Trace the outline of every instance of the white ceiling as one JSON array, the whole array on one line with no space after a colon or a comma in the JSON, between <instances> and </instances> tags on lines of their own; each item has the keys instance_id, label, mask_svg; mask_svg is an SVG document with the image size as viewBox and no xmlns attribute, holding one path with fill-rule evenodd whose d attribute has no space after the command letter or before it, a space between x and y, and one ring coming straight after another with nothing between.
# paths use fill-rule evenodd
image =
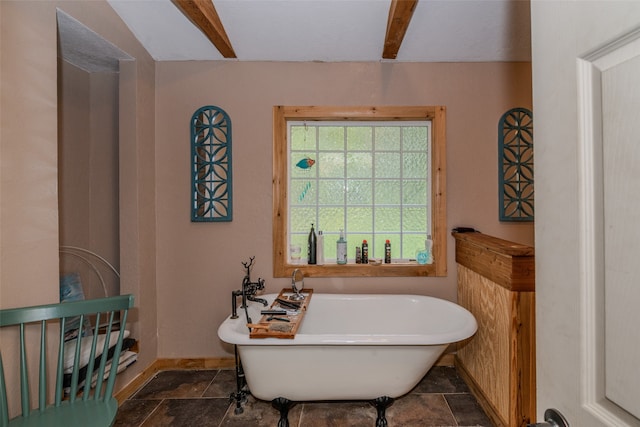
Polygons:
<instances>
[{"instance_id":1,"label":"white ceiling","mask_svg":"<svg viewBox=\"0 0 640 427\"><path fill-rule=\"evenodd\" d=\"M381 61L391 0L212 0L238 59L225 59L197 27L169 0L109 0L110 4L154 59L160 61L187 60L269 61ZM424 62L466 62L531 61L529 0L419 0L406 34L395 61Z\"/></svg>"}]
</instances>

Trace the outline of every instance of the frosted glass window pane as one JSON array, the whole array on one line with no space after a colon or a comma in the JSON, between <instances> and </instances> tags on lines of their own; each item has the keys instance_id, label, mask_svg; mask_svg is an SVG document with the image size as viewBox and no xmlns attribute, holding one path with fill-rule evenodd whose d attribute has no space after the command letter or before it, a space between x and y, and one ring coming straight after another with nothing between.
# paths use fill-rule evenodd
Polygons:
<instances>
[{"instance_id":1,"label":"frosted glass window pane","mask_svg":"<svg viewBox=\"0 0 640 427\"><path fill-rule=\"evenodd\" d=\"M315 221L316 215L315 208L307 207L292 207L290 210L290 228L292 232L304 232L308 233L310 228L310 223Z\"/></svg>"},{"instance_id":2,"label":"frosted glass window pane","mask_svg":"<svg viewBox=\"0 0 640 427\"><path fill-rule=\"evenodd\" d=\"M291 202L290 202L292 206L299 205L311 205L315 206L316 202L316 198L315 183L308 180L300 180L291 180L290 188Z\"/></svg>"},{"instance_id":3,"label":"frosted glass window pane","mask_svg":"<svg viewBox=\"0 0 640 427\"><path fill-rule=\"evenodd\" d=\"M325 234L325 255L330 262L335 259L335 245L340 229L344 229L348 242L348 256L351 263L355 255L354 248L367 238L371 258L383 258L385 239L392 239L392 258L397 259L415 259L415 252L423 246L429 226L430 208L428 204L431 185L428 179L429 167L429 151L430 126L404 122L401 126L363 122L344 122L292 124L290 130L291 146L289 186L290 228L290 241L300 238L304 248L311 221Z\"/></svg>"},{"instance_id":4,"label":"frosted glass window pane","mask_svg":"<svg viewBox=\"0 0 640 427\"><path fill-rule=\"evenodd\" d=\"M355 153L347 152L347 176L351 178L365 177L370 178L372 175L372 153Z\"/></svg>"},{"instance_id":5,"label":"frosted glass window pane","mask_svg":"<svg viewBox=\"0 0 640 427\"><path fill-rule=\"evenodd\" d=\"M302 250L301 253L301 257L302 259L306 259L307 253L306 255L306 250L308 239L308 235L305 233L302 233L298 234L294 234L290 236L290 241L292 245L296 244L300 246Z\"/></svg>"},{"instance_id":6,"label":"frosted glass window pane","mask_svg":"<svg viewBox=\"0 0 640 427\"><path fill-rule=\"evenodd\" d=\"M345 127L341 126L323 126L318 128L319 140L319 146L318 144L320 150L337 150L344 151L345 143Z\"/></svg>"},{"instance_id":7,"label":"frosted glass window pane","mask_svg":"<svg viewBox=\"0 0 640 427\"><path fill-rule=\"evenodd\" d=\"M374 249L370 249L369 258L381 259L384 263L384 249L385 237L378 236L374 236L373 241L373 245L370 246Z\"/></svg>"},{"instance_id":8,"label":"frosted glass window pane","mask_svg":"<svg viewBox=\"0 0 640 427\"><path fill-rule=\"evenodd\" d=\"M403 150L408 151L412 150L415 151L426 151L428 147L427 144L428 141L427 136L427 127L403 127Z\"/></svg>"},{"instance_id":9,"label":"frosted glass window pane","mask_svg":"<svg viewBox=\"0 0 640 427\"><path fill-rule=\"evenodd\" d=\"M405 178L421 178L426 179L428 167L427 166L427 153L403 153L403 173Z\"/></svg>"},{"instance_id":10,"label":"frosted glass window pane","mask_svg":"<svg viewBox=\"0 0 640 427\"><path fill-rule=\"evenodd\" d=\"M373 223L372 218L372 208L366 207L347 207L347 229L351 232L362 232L371 231Z\"/></svg>"},{"instance_id":11,"label":"frosted glass window pane","mask_svg":"<svg viewBox=\"0 0 640 427\"><path fill-rule=\"evenodd\" d=\"M380 205L397 204L399 205L401 201L400 181L394 180L375 180L375 203Z\"/></svg>"},{"instance_id":12,"label":"frosted glass window pane","mask_svg":"<svg viewBox=\"0 0 640 427\"><path fill-rule=\"evenodd\" d=\"M334 204L343 205L344 203L344 197L345 187L344 180L322 180L318 182L319 186L319 196L318 202L320 206L325 205L336 205Z\"/></svg>"},{"instance_id":13,"label":"frosted glass window pane","mask_svg":"<svg viewBox=\"0 0 640 427\"><path fill-rule=\"evenodd\" d=\"M375 147L376 151L385 150L394 150L396 151L400 149L400 127L392 126L394 127L381 127L375 127Z\"/></svg>"},{"instance_id":14,"label":"frosted glass window pane","mask_svg":"<svg viewBox=\"0 0 640 427\"><path fill-rule=\"evenodd\" d=\"M344 221L344 214L345 210L344 207L321 207L318 211L318 219L319 229L324 231L329 230L339 230L345 228ZM338 234L334 242L337 240Z\"/></svg>"},{"instance_id":15,"label":"frosted glass window pane","mask_svg":"<svg viewBox=\"0 0 640 427\"><path fill-rule=\"evenodd\" d=\"M315 151L316 143L316 128L312 126L291 126L291 150L310 150Z\"/></svg>"},{"instance_id":16,"label":"frosted glass window pane","mask_svg":"<svg viewBox=\"0 0 640 427\"><path fill-rule=\"evenodd\" d=\"M375 228L376 232L389 232L396 231L401 229L401 211L399 207L391 208L383 208L377 207L375 214Z\"/></svg>"},{"instance_id":17,"label":"frosted glass window pane","mask_svg":"<svg viewBox=\"0 0 640 427\"><path fill-rule=\"evenodd\" d=\"M423 208L404 208L403 211L403 228L405 231L420 232L426 232L427 219L426 214L426 210ZM425 236L423 236L424 241Z\"/></svg>"},{"instance_id":18,"label":"frosted glass window pane","mask_svg":"<svg viewBox=\"0 0 640 427\"><path fill-rule=\"evenodd\" d=\"M337 245L336 243L338 239L339 235L329 233L329 234L323 232L324 234L324 246L325 264L331 264L336 263L337 257Z\"/></svg>"},{"instance_id":19,"label":"frosted glass window pane","mask_svg":"<svg viewBox=\"0 0 640 427\"><path fill-rule=\"evenodd\" d=\"M411 235L405 234L403 237L402 249L404 257L414 259L416 258L416 253L421 250L425 248L425 235Z\"/></svg>"},{"instance_id":20,"label":"frosted glass window pane","mask_svg":"<svg viewBox=\"0 0 640 427\"><path fill-rule=\"evenodd\" d=\"M318 176L321 178L340 178L344 177L345 163L345 156L344 152L320 152L318 159Z\"/></svg>"},{"instance_id":21,"label":"frosted glass window pane","mask_svg":"<svg viewBox=\"0 0 640 427\"><path fill-rule=\"evenodd\" d=\"M407 180L403 182L403 189L402 193L403 197L403 204L418 204L426 206L427 202L427 182L424 180Z\"/></svg>"},{"instance_id":22,"label":"frosted glass window pane","mask_svg":"<svg viewBox=\"0 0 640 427\"><path fill-rule=\"evenodd\" d=\"M398 153L391 153L387 152L381 153L376 152L375 157L375 174L376 178L399 178L401 173L400 154Z\"/></svg>"},{"instance_id":23,"label":"frosted glass window pane","mask_svg":"<svg viewBox=\"0 0 640 427\"><path fill-rule=\"evenodd\" d=\"M372 185L370 180L347 180L347 205L372 204Z\"/></svg>"},{"instance_id":24,"label":"frosted glass window pane","mask_svg":"<svg viewBox=\"0 0 640 427\"><path fill-rule=\"evenodd\" d=\"M364 126L360 127L351 127L347 128L347 151L358 150L365 150L370 151L372 148L372 128L369 126Z\"/></svg>"}]
</instances>

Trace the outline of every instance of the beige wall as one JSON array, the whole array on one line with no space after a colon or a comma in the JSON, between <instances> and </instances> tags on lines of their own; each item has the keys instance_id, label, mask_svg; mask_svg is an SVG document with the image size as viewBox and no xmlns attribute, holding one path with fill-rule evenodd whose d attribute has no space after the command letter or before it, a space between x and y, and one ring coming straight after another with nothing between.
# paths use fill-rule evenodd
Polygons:
<instances>
[{"instance_id":1,"label":"beige wall","mask_svg":"<svg viewBox=\"0 0 640 427\"><path fill-rule=\"evenodd\" d=\"M1 126L1 184L2 188L0 204L2 218L1 229L2 264L0 290L1 306L17 306L50 301L58 299L57 278L57 201L56 158L57 154L56 113L56 55L55 16L43 25L25 26L25 22L32 22L31 10L9 2L1 2L1 69L2 73ZM37 261L38 268L32 268Z\"/></svg>"},{"instance_id":2,"label":"beige wall","mask_svg":"<svg viewBox=\"0 0 640 427\"><path fill-rule=\"evenodd\" d=\"M120 384L125 384L157 357L155 260L155 192L154 145L155 63L106 2L14 1L0 1L0 74L1 78L0 135L0 308L15 307L58 301L58 203L57 136L58 127L56 6L60 8L136 59L122 65L120 79L120 98L124 99L120 114L120 179L127 184L121 188L121 291L135 294L136 310L130 315L132 335L141 341L140 361L120 377ZM8 372L9 394L14 393L17 383L13 374ZM5 351L8 336L0 333L0 345Z\"/></svg>"},{"instance_id":3,"label":"beige wall","mask_svg":"<svg viewBox=\"0 0 640 427\"><path fill-rule=\"evenodd\" d=\"M500 223L498 219L497 122L505 111L514 107L531 107L531 75L529 63L468 63L430 64L408 63L250 63L230 62L163 62L157 64L156 109L157 234L158 268L157 272L159 357L228 357L230 349L220 343L216 335L216 328L230 312L231 291L240 287L243 274L241 262L255 255L256 263L252 277L266 279L267 290L274 292L289 284L289 280L272 278L272 105L443 105L447 107L447 229L461 225L472 226L488 234L526 244L533 244L533 224ZM190 223L189 120L194 111L205 105L215 105L224 109L231 118L233 130L233 184L234 204L233 221L228 223ZM426 294L456 300L456 275L453 238L448 239L448 278L429 278L307 279L305 285L321 292L365 292Z\"/></svg>"}]
</instances>

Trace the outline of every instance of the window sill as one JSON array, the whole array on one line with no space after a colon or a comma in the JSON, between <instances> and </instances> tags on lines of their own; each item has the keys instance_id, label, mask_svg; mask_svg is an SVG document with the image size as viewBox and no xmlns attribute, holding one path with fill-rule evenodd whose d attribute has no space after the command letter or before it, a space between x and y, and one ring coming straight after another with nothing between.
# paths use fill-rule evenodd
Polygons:
<instances>
[{"instance_id":1,"label":"window sill","mask_svg":"<svg viewBox=\"0 0 640 427\"><path fill-rule=\"evenodd\" d=\"M438 271L435 264L422 265L414 263L392 263L390 264L347 264L343 265L333 264L316 265L300 264L284 264L279 271L274 271L274 277L290 277L295 269L299 269L303 273L305 277L409 277L446 276L446 269L442 273Z\"/></svg>"}]
</instances>

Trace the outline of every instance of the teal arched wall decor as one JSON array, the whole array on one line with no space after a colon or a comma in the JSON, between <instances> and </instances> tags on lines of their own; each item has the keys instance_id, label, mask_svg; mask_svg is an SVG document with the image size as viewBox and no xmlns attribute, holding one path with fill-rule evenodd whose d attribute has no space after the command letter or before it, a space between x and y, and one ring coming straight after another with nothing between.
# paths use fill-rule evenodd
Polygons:
<instances>
[{"instance_id":1,"label":"teal arched wall decor","mask_svg":"<svg viewBox=\"0 0 640 427\"><path fill-rule=\"evenodd\" d=\"M191 132L191 220L195 222L232 221L232 131L231 120L225 111L215 106L204 106L197 110L193 115L190 122Z\"/></svg>"},{"instance_id":2,"label":"teal arched wall decor","mask_svg":"<svg viewBox=\"0 0 640 427\"><path fill-rule=\"evenodd\" d=\"M534 215L533 137L533 116L530 110L523 108L513 108L505 113L500 119L498 127L499 143L498 155L499 159L499 211L500 221L534 221Z\"/></svg>"}]
</instances>

